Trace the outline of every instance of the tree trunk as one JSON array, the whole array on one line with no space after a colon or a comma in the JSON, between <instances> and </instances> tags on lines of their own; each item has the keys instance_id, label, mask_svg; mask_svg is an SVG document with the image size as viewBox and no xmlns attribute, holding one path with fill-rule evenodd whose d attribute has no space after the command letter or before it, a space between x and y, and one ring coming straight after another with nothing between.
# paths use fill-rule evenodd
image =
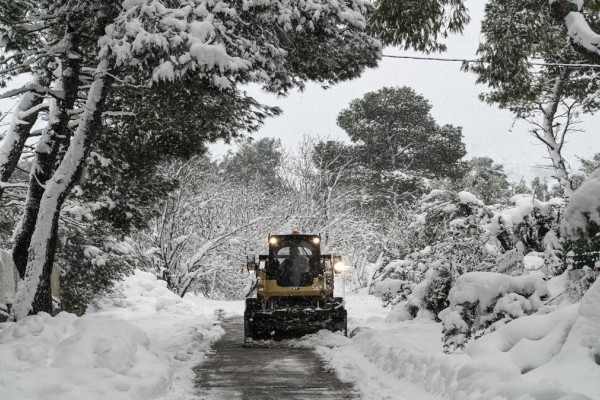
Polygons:
<instances>
[{"instance_id":1,"label":"tree trunk","mask_svg":"<svg viewBox=\"0 0 600 400\"><path fill-rule=\"evenodd\" d=\"M112 78L107 74L109 67L109 60L101 60L94 75L94 79L88 94L84 112L74 136L64 157L53 176L46 184L44 195L41 200L34 231L29 249L25 278L19 285L14 310L14 316L18 319L42 311L48 311L47 307L49 302L45 284L40 285L41 279L50 276L56 248L56 233L61 206L78 179L90 150L95 137L101 128L104 105L112 83Z\"/></svg>"},{"instance_id":2,"label":"tree trunk","mask_svg":"<svg viewBox=\"0 0 600 400\"><path fill-rule=\"evenodd\" d=\"M550 92L549 103L543 112L543 136L539 138L545 143L555 173L555 176L564 192L564 197L569 198L574 190L573 183L566 166L566 162L562 154L562 149L568 128L566 126L563 134L558 133L554 124L554 120L560 102L563 95L564 84L568 78L569 74L569 70L565 69L559 76Z\"/></svg>"},{"instance_id":3,"label":"tree trunk","mask_svg":"<svg viewBox=\"0 0 600 400\"><path fill-rule=\"evenodd\" d=\"M67 49L61 57L62 76L55 88L64 92L63 98L58 100L52 99L50 103L50 113L48 125L36 147L36 158L32 167L30 175L29 187L24 210L14 238L13 259L20 277L24 279L27 262L28 251L34 230L45 185L52 175L57 164L62 160L58 159L59 149L68 147L71 135L68 125L70 120L70 112L73 108L77 99L79 89L80 67L80 58L77 52L79 39L74 27L70 25L64 40L67 45Z\"/></svg>"},{"instance_id":4,"label":"tree trunk","mask_svg":"<svg viewBox=\"0 0 600 400\"><path fill-rule=\"evenodd\" d=\"M0 144L0 198L2 197L4 190L2 183L8 182L18 164L26 141L29 137L31 129L37 119L40 109L37 107L44 101L44 97L32 92L28 92L23 95L18 104L14 113L8 130L5 137ZM35 77L33 83L39 83L39 78Z\"/></svg>"}]
</instances>

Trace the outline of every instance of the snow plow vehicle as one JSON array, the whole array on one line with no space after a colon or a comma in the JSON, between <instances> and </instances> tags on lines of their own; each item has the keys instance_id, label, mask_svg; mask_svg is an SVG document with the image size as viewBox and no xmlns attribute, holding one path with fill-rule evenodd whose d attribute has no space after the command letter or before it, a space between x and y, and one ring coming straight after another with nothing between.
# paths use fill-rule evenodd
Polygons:
<instances>
[{"instance_id":1,"label":"snow plow vehicle","mask_svg":"<svg viewBox=\"0 0 600 400\"><path fill-rule=\"evenodd\" d=\"M246 343L256 340L278 340L296 338L325 329L347 333L347 312L342 298L333 297L334 285L334 273L341 273L345 267L340 256L322 255L320 251L321 239L320 235L310 235L293 232L289 235L268 235L269 254L259 256L257 261L255 256L247 256L247 271L256 275L256 298L247 298L244 316L244 339Z\"/></svg>"}]
</instances>

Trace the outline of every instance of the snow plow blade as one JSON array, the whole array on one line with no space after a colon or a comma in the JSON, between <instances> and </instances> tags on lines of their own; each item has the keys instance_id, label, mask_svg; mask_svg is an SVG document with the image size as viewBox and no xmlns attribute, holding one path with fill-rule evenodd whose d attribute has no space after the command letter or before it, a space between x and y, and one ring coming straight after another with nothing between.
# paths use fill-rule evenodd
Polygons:
<instances>
[{"instance_id":1,"label":"snow plow blade","mask_svg":"<svg viewBox=\"0 0 600 400\"><path fill-rule=\"evenodd\" d=\"M250 340L280 340L298 338L306 335L315 333L323 329L334 331L340 331L346 335L347 333L347 311L342 307L329 309L311 309L299 310L293 309L268 311L256 310L246 310L244 317L244 338L246 342Z\"/></svg>"}]
</instances>

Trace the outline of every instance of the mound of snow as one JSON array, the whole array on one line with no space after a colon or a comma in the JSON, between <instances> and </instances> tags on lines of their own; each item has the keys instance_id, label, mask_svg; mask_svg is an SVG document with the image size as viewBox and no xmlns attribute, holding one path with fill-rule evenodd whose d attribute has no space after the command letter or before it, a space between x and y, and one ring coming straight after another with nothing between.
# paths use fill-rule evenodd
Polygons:
<instances>
[{"instance_id":1,"label":"mound of snow","mask_svg":"<svg viewBox=\"0 0 600 400\"><path fill-rule=\"evenodd\" d=\"M577 317L578 305L572 305L544 315L533 315L517 319L491 333L472 342L467 346L466 351L474 360L492 364L497 363L516 366L524 373L539 367L549 361L559 352Z\"/></svg>"},{"instance_id":2,"label":"mound of snow","mask_svg":"<svg viewBox=\"0 0 600 400\"><path fill-rule=\"evenodd\" d=\"M0 385L3 397L9 399L122 399L127 400L156 398L167 391L171 381L171 370L167 358L151 346L148 336L140 329L124 321L97 318L93 316L78 317L73 314L61 313L54 318L43 312L12 324L0 332Z\"/></svg>"},{"instance_id":3,"label":"mound of snow","mask_svg":"<svg viewBox=\"0 0 600 400\"><path fill-rule=\"evenodd\" d=\"M502 328L503 332L483 337L471 345L468 353L443 354L440 339L441 324L425 319L388 323L372 319L384 310L374 302L374 296L348 296L347 304L351 337L347 338L324 331L303 340L308 344L317 346L316 351L343 379L354 382L367 399L441 399L464 400L468 399L519 400L569 400L600 399L597 370L590 368L598 337L591 328L598 332L600 328L595 324L599 311L590 309L582 314L577 312L577 306L568 306L552 314L527 317L515 320ZM576 315L577 321L573 326L572 333L584 314L586 323L578 336L585 343L591 343L582 365L590 371L579 380L573 378L571 373L565 373L566 379L543 376L549 358L556 360L561 354L560 343ZM533 347L534 362L543 365L528 373L522 373L523 361L528 353L518 357L517 350L528 351L526 344ZM569 372L569 364L561 364L554 372ZM588 298L589 305L598 304L600 299ZM582 389L587 385L596 385L595 391ZM583 356L580 352L573 355L573 362ZM564 384L568 379L573 379L572 384ZM539 378L531 375L540 371ZM535 343L538 336L543 343Z\"/></svg>"},{"instance_id":4,"label":"mound of snow","mask_svg":"<svg viewBox=\"0 0 600 400\"><path fill-rule=\"evenodd\" d=\"M195 303L187 298L181 298L168 289L166 281L158 280L154 274L147 272L136 270L133 274L117 285L112 295L98 300L92 310L97 311L103 310L104 311L111 310L116 313L119 308L125 314L145 315L160 312L172 314L187 315L193 314L198 312Z\"/></svg>"},{"instance_id":5,"label":"mound of snow","mask_svg":"<svg viewBox=\"0 0 600 400\"><path fill-rule=\"evenodd\" d=\"M504 274L488 272L469 272L459 277L450 291L448 299L451 306L465 303L478 304L478 307L482 312L490 307L493 301L503 294L512 293L519 293L528 295L532 301L541 304L540 298L549 295L546 283L542 278L536 275L510 276Z\"/></svg>"},{"instance_id":6,"label":"mound of snow","mask_svg":"<svg viewBox=\"0 0 600 400\"><path fill-rule=\"evenodd\" d=\"M493 363L471 361L461 353L451 356L432 352L428 345L423 344L425 335L436 330L439 336L439 325L432 321L417 320L391 324L387 329L362 329L352 339L351 343L340 339L339 347L328 351L322 348L317 351L324 354L343 375L346 365L341 362L352 358L358 353L373 367L401 381L407 381L411 384L417 385L430 394L436 395L441 398L458 400L473 399L514 400L520 399L537 400L561 400L588 399L588 397L574 393L551 382L534 382L525 380L518 367ZM328 337L324 344L328 347L336 344ZM414 337L422 329L421 338ZM439 348L439 338L435 342Z\"/></svg>"},{"instance_id":7,"label":"mound of snow","mask_svg":"<svg viewBox=\"0 0 600 400\"><path fill-rule=\"evenodd\" d=\"M600 399L600 285L600 280L597 280L586 293L582 299L575 322L564 344L557 355L550 362L531 372L532 378L541 380L552 379L560 382L566 387L576 390L596 399Z\"/></svg>"},{"instance_id":8,"label":"mound of snow","mask_svg":"<svg viewBox=\"0 0 600 400\"><path fill-rule=\"evenodd\" d=\"M62 312L55 317L43 313L25 318L17 323L0 323L0 398L24 400L84 400L107 399L126 400L147 399L178 400L194 398L194 367L201 361L213 342L223 334L214 311L226 308L223 303L192 296L182 299L167 289L165 282L159 280L151 273L138 271L116 285L116 290L111 296L101 299L82 317ZM237 313L242 302L233 302L225 312Z\"/></svg>"}]
</instances>

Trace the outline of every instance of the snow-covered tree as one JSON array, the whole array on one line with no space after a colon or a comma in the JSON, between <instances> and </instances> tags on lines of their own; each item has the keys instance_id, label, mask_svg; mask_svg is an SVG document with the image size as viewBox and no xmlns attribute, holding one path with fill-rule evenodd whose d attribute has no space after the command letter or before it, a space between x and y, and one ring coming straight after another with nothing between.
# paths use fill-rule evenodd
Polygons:
<instances>
[{"instance_id":1,"label":"snow-covered tree","mask_svg":"<svg viewBox=\"0 0 600 400\"><path fill-rule=\"evenodd\" d=\"M600 103L589 97L590 93L596 91L597 84L593 68L568 67L568 64L586 63L586 59L565 42L563 29L555 23L545 4L533 1L488 1L482 25L482 41L478 47L479 62L468 69L478 74L478 82L485 83L490 87L490 91L481 95L483 100L509 110L518 118L527 121L532 127L530 131L534 137L544 144L548 152L554 177L558 180L565 196L569 196L574 188L568 162L563 155L563 149L570 135L575 131L579 113L596 111ZM542 66L534 65L535 61L548 63ZM596 20L599 15L587 15L592 20Z\"/></svg>"},{"instance_id":2,"label":"snow-covered tree","mask_svg":"<svg viewBox=\"0 0 600 400\"><path fill-rule=\"evenodd\" d=\"M22 2L23 10L10 8L11 22L2 25L0 41L6 51L15 53L3 59L6 68L1 71L4 79L15 71L48 70L42 61L49 60L58 66L57 78L47 87L29 85L10 94L33 92L51 96L49 126L40 139L27 208L17 239L21 244L15 258L27 259L27 267L20 271L25 278L19 289L15 314L19 319L31 311L49 309L48 278L54 255L60 208L81 174L92 144L100 133L105 105L113 83L148 85L154 82L193 79L204 80L210 85L220 88L233 88L237 83L259 82L268 90L282 93L309 80L330 84L356 76L367 66L374 66L379 55L379 44L364 34L366 3L353 2L295 5L246 3L238 10L226 3L192 1L177 5L156 0L133 2L65 1L58 2ZM87 94L85 105L73 113L81 91ZM47 34L50 40L39 40ZM75 133L69 130L76 125Z\"/></svg>"},{"instance_id":3,"label":"snow-covered tree","mask_svg":"<svg viewBox=\"0 0 600 400\"><path fill-rule=\"evenodd\" d=\"M456 186L459 190L464 190L473 193L486 204L505 203L509 197L509 183L502 164L496 164L490 157L475 157L467 161L466 172L463 178L451 184L451 186Z\"/></svg>"},{"instance_id":4,"label":"snow-covered tree","mask_svg":"<svg viewBox=\"0 0 600 400\"><path fill-rule=\"evenodd\" d=\"M365 94L362 98L352 101L349 107L341 111L337 119L338 125L344 129L354 143L354 152L356 159L354 179L374 208L393 208L406 202L412 202L426 190L427 179L459 176L464 172L460 160L466 154L460 128L447 125L440 127L430 115L431 105L426 99L407 86L400 88L385 88Z\"/></svg>"},{"instance_id":5,"label":"snow-covered tree","mask_svg":"<svg viewBox=\"0 0 600 400\"><path fill-rule=\"evenodd\" d=\"M217 166L205 158L194 158L184 163L176 162L169 166L162 172L178 180L178 186L160 206L160 211L149 230L140 232L139 240L160 278L165 280L169 289L183 297L188 291L198 291L210 297L239 298L245 294L244 287L249 284L244 267L246 254L253 254L259 243L263 243L271 227L277 225L277 219L284 219L273 197L262 191L262 185L248 186L220 172Z\"/></svg>"}]
</instances>

